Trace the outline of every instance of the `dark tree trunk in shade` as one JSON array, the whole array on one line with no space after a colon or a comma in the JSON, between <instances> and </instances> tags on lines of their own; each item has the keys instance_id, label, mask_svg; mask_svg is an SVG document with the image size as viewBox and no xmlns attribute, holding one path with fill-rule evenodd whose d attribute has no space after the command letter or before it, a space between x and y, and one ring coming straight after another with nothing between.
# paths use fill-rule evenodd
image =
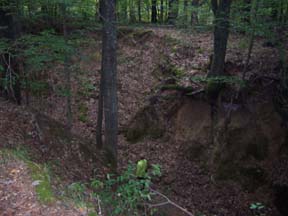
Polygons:
<instances>
[{"instance_id":1,"label":"dark tree trunk in shade","mask_svg":"<svg viewBox=\"0 0 288 216\"><path fill-rule=\"evenodd\" d=\"M209 76L216 76L223 75L225 62L226 51L229 33L229 16L230 12L231 0L223 0L218 3L220 1L214 0L212 0L212 7L214 15L214 52L212 64L211 69L209 72Z\"/></svg>"},{"instance_id":2,"label":"dark tree trunk in shade","mask_svg":"<svg viewBox=\"0 0 288 216\"><path fill-rule=\"evenodd\" d=\"M100 5L100 0L96 0L98 1L95 1L95 19L96 23L97 21L101 21L100 10L101 6Z\"/></svg>"},{"instance_id":3,"label":"dark tree trunk in shade","mask_svg":"<svg viewBox=\"0 0 288 216\"><path fill-rule=\"evenodd\" d=\"M161 0L160 3L160 22L163 23L164 19L164 0Z\"/></svg>"},{"instance_id":4,"label":"dark tree trunk in shade","mask_svg":"<svg viewBox=\"0 0 288 216\"><path fill-rule=\"evenodd\" d=\"M152 24L153 23L157 23L157 0L152 0L152 4L151 11L152 9L151 19Z\"/></svg>"},{"instance_id":5,"label":"dark tree trunk in shade","mask_svg":"<svg viewBox=\"0 0 288 216\"><path fill-rule=\"evenodd\" d=\"M102 136L103 122L103 117L104 113L103 109L104 99L105 77L104 79L105 74L103 71L104 66L103 65L104 62L102 58L100 74L101 76L100 84L100 88L98 100L98 110L97 117L96 136L96 143L98 148L101 149L103 148L103 140ZM99 0L100 2L100 4L101 12L99 8L99 11L101 19L100 21L103 23L104 19L103 20L103 15L105 4L102 3L104 2L103 0ZM102 57L103 55L104 49L102 46Z\"/></svg>"},{"instance_id":6,"label":"dark tree trunk in shade","mask_svg":"<svg viewBox=\"0 0 288 216\"><path fill-rule=\"evenodd\" d=\"M65 52L64 61L64 68L65 84L65 88L67 92L66 99L66 117L67 121L66 125L69 131L71 130L72 126L73 119L72 118L72 108L71 99L72 101L71 94L71 75L69 67L69 53ZM61 6L61 10L63 22L63 34L65 42L66 46L68 42L67 22L67 8L65 3L62 3Z\"/></svg>"},{"instance_id":7,"label":"dark tree trunk in shade","mask_svg":"<svg viewBox=\"0 0 288 216\"><path fill-rule=\"evenodd\" d=\"M105 138L104 147L106 151L108 161L113 170L117 168L117 146L118 124L118 112L117 89L117 61L116 54L117 38L116 25L115 4L115 0L106 0L104 4L103 13L103 21L102 62L102 73L104 81L103 91L104 113L105 128L104 133Z\"/></svg>"},{"instance_id":8,"label":"dark tree trunk in shade","mask_svg":"<svg viewBox=\"0 0 288 216\"><path fill-rule=\"evenodd\" d=\"M104 80L105 73L104 75L103 70L101 70L100 90L98 100L98 109L97 120L96 137L97 148L102 150L103 146L102 132L103 126L103 99L104 89L103 89L105 85L104 83L105 79ZM102 67L103 69L103 66Z\"/></svg>"},{"instance_id":9,"label":"dark tree trunk in shade","mask_svg":"<svg viewBox=\"0 0 288 216\"><path fill-rule=\"evenodd\" d=\"M184 11L183 9L184 17L184 22L186 25L188 18L188 0L184 0Z\"/></svg>"},{"instance_id":10,"label":"dark tree trunk in shade","mask_svg":"<svg viewBox=\"0 0 288 216\"><path fill-rule=\"evenodd\" d=\"M19 104L21 104L21 86L20 79L21 73L20 75L21 65L20 60L17 56L17 53L7 53L3 58L2 65L5 71L4 76L8 79L7 88L2 92L4 96L8 99L15 101ZM21 36L21 28L20 21L17 15L17 11L12 11L4 6L9 6L8 2L7 5L0 5L0 26L5 27L0 32L0 36L8 39L14 41Z\"/></svg>"},{"instance_id":11,"label":"dark tree trunk in shade","mask_svg":"<svg viewBox=\"0 0 288 216\"><path fill-rule=\"evenodd\" d=\"M138 21L141 22L142 22L142 18L141 11L142 0L138 0Z\"/></svg>"},{"instance_id":12,"label":"dark tree trunk in shade","mask_svg":"<svg viewBox=\"0 0 288 216\"><path fill-rule=\"evenodd\" d=\"M229 34L229 22L230 8L232 0L211 0L212 8L214 15L214 51L212 63L211 68L208 74L210 78L224 75L225 60L226 54L227 43ZM219 150L219 143L216 138L215 133L216 126L218 122L218 99L223 83L213 79L208 82L207 89L207 94L210 105L211 113L210 111L211 123L210 142L213 147L212 154L209 162L212 166L215 161L216 154Z\"/></svg>"},{"instance_id":13,"label":"dark tree trunk in shade","mask_svg":"<svg viewBox=\"0 0 288 216\"><path fill-rule=\"evenodd\" d=\"M198 23L198 16L197 9L199 6L199 0L192 0L191 6L192 5L191 20L191 25L199 24Z\"/></svg>"}]
</instances>

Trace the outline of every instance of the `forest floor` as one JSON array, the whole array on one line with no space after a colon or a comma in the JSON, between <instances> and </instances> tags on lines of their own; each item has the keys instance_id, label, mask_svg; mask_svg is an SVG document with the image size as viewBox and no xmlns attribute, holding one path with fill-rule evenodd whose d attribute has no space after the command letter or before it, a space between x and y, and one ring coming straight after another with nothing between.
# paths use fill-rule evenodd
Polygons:
<instances>
[{"instance_id":1,"label":"forest floor","mask_svg":"<svg viewBox=\"0 0 288 216\"><path fill-rule=\"evenodd\" d=\"M197 215L249 216L256 215L249 208L250 204L257 202L264 202L267 210L264 215L276 216L277 212L268 191L264 189L258 193L251 193L242 189L240 185L232 181L214 183L211 179L211 174L200 165L199 161L192 161L183 154L187 149L181 138L181 132L176 136L174 123L179 109L185 102L186 97L181 91L173 90L162 92L160 88L170 80L177 80L177 84L186 87L193 86L197 91L203 87L200 83L191 81L190 77L205 77L209 66L209 59L212 52L213 39L211 33L204 32L200 33L158 28L144 29L136 29L124 28L119 30L118 58L119 120L120 131L119 138L119 163L120 169L124 169L128 163L135 163L142 158L147 159L150 164L160 164L163 174L161 178L156 180L155 186L177 203ZM51 121L66 122L65 113L65 99L59 92L63 83L64 74L61 65L47 72L49 88L42 96L31 96L29 109L24 106L18 107L6 101L0 101L0 145L3 149L26 146L38 162L53 162L53 172L60 175L64 185L68 185L76 181L87 181L96 171L103 172L102 167L95 171L88 162L80 164L78 160L73 161L68 155L64 160L65 149L59 152L51 147L58 141L53 141L53 134L49 134L42 138L41 131L42 123L33 117L32 107L50 117ZM72 59L75 66L72 75L72 100L73 122L72 134L88 140L94 140L96 127L101 61L101 37L98 33L88 32L86 42L79 47L79 55ZM0 157L0 213L4 211L4 215L78 215L85 214L78 209L60 202L47 206L40 203L33 188L33 180L29 175L29 168L22 160L10 159L3 164ZM260 39L255 45L247 75L247 79L256 79L260 76L266 76L276 80L275 68L278 63L278 54L276 48L264 46L264 41ZM226 73L241 77L248 49L248 39L241 35L231 35L228 47ZM155 124L156 128L152 135L146 134L138 140L127 141L127 130L142 120L137 118L150 106L154 107L151 115L160 121L148 121L148 124ZM174 209L169 209L168 216L185 215ZM160 116L166 116L164 121ZM201 107L197 110L201 113Z\"/></svg>"},{"instance_id":2,"label":"forest floor","mask_svg":"<svg viewBox=\"0 0 288 216\"><path fill-rule=\"evenodd\" d=\"M1 150L0 155L0 212L2 216L12 216L16 215L31 216L43 215L60 216L64 216L68 215L75 216L85 215L85 209L77 208L70 203L59 200L54 200L54 198L42 193L43 199L50 199L48 200L39 200L39 194L36 193L37 189L36 188L41 184L40 180L33 180L31 177L31 168L22 160L7 152ZM45 193L50 193L46 191Z\"/></svg>"}]
</instances>

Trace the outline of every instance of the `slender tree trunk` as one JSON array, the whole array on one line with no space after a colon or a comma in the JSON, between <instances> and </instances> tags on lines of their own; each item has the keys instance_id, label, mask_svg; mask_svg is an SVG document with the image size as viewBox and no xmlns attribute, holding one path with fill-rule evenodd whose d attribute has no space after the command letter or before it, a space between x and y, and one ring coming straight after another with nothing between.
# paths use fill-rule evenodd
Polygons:
<instances>
[{"instance_id":1,"label":"slender tree trunk","mask_svg":"<svg viewBox=\"0 0 288 216\"><path fill-rule=\"evenodd\" d=\"M140 24L142 21L141 10L142 0L138 0L138 20Z\"/></svg>"},{"instance_id":2,"label":"slender tree trunk","mask_svg":"<svg viewBox=\"0 0 288 216\"><path fill-rule=\"evenodd\" d=\"M66 97L66 109L67 127L69 131L70 131L72 127L72 114L71 95L71 76L69 68L69 58L68 56L69 54L66 50L64 60L64 67L65 81ZM63 34L66 46L67 44L68 37L67 28L67 20L66 22L67 17L66 12L67 12L67 8L65 3L62 3L61 7L62 11L63 21Z\"/></svg>"},{"instance_id":3,"label":"slender tree trunk","mask_svg":"<svg viewBox=\"0 0 288 216\"><path fill-rule=\"evenodd\" d=\"M214 53L211 68L208 74L208 77L211 78L224 75L225 59L226 55L226 51L229 33L229 23L230 7L233 0L211 0L212 8L214 15ZM210 142L213 147L212 156L211 154L210 164L213 165L215 161L216 154L219 150L221 145L216 139L216 126L218 122L218 99L223 83L219 83L218 81L212 79L212 80L208 82L207 93L208 99L210 103L211 117L211 125Z\"/></svg>"},{"instance_id":4,"label":"slender tree trunk","mask_svg":"<svg viewBox=\"0 0 288 216\"><path fill-rule=\"evenodd\" d=\"M285 20L285 24L287 24L288 22L288 2L286 2L286 11Z\"/></svg>"},{"instance_id":5,"label":"slender tree trunk","mask_svg":"<svg viewBox=\"0 0 288 216\"><path fill-rule=\"evenodd\" d=\"M165 18L166 22L170 21L168 20L169 10L169 4L170 0L166 0L166 7Z\"/></svg>"},{"instance_id":6,"label":"slender tree trunk","mask_svg":"<svg viewBox=\"0 0 288 216\"><path fill-rule=\"evenodd\" d=\"M255 25L257 18L257 13L259 5L259 0L254 0L253 5L253 7L251 9L250 19L249 23L251 24L252 30L250 35L250 39L249 44L247 56L244 69L242 76L242 80L245 80L246 73L247 73L251 57L252 52L253 50L255 38L255 33L256 29Z\"/></svg>"},{"instance_id":7,"label":"slender tree trunk","mask_svg":"<svg viewBox=\"0 0 288 216\"><path fill-rule=\"evenodd\" d=\"M160 22L163 23L164 19L164 0L161 0L160 3Z\"/></svg>"},{"instance_id":8,"label":"slender tree trunk","mask_svg":"<svg viewBox=\"0 0 288 216\"><path fill-rule=\"evenodd\" d=\"M151 19L152 24L153 23L157 23L157 0L152 0L152 4L151 11L152 9Z\"/></svg>"},{"instance_id":9,"label":"slender tree trunk","mask_svg":"<svg viewBox=\"0 0 288 216\"><path fill-rule=\"evenodd\" d=\"M104 66L103 65L104 61L102 60L101 64L101 69L100 74L101 78L100 83L100 88L98 100L98 111L97 118L96 137L96 142L98 149L102 149L103 147L102 129L103 125L103 114L104 116L103 109L104 101L105 79L105 74L103 71ZM100 0L100 4L101 12L99 9L99 14L101 18L100 20L102 23L102 25L104 20L103 17L104 13L103 15L105 5L103 0ZM103 57L103 46L102 48L102 59Z\"/></svg>"},{"instance_id":10,"label":"slender tree trunk","mask_svg":"<svg viewBox=\"0 0 288 216\"><path fill-rule=\"evenodd\" d=\"M115 0L106 0L105 3L103 17L104 18L103 23L102 62L102 73L104 73L104 82L105 86L103 87L104 91L103 98L104 96L104 109L105 131L104 133L105 137L105 149L107 153L107 158L113 169L116 170L117 166L117 146L118 124L118 113L117 90L117 67L116 48L117 40L116 25L115 4Z\"/></svg>"},{"instance_id":11,"label":"slender tree trunk","mask_svg":"<svg viewBox=\"0 0 288 216\"><path fill-rule=\"evenodd\" d=\"M199 6L199 0L192 0L191 7L192 5L191 20L191 25L199 24L198 23L198 15L197 11L196 11Z\"/></svg>"},{"instance_id":12,"label":"slender tree trunk","mask_svg":"<svg viewBox=\"0 0 288 216\"><path fill-rule=\"evenodd\" d=\"M17 54L15 53L7 53L3 58L3 66L5 70L5 76L8 81L7 85L4 92L3 92L7 99L13 100L17 102L19 104L21 104L21 91L20 72L19 59L16 58ZM14 11L11 11L8 6L10 5L1 5L0 8L0 26L4 26L7 28L6 29L3 33L3 37L12 41L14 41L21 36L21 26L20 21L17 15L18 10ZM15 4L18 2L14 2Z\"/></svg>"},{"instance_id":13,"label":"slender tree trunk","mask_svg":"<svg viewBox=\"0 0 288 216\"><path fill-rule=\"evenodd\" d=\"M96 141L98 149L102 149L103 147L102 131L103 123L103 100L105 83L105 77L104 79L105 73L104 74L102 69L101 71L101 74L100 89L98 100L98 109L97 120L96 137ZM103 66L102 67L103 69Z\"/></svg>"},{"instance_id":14,"label":"slender tree trunk","mask_svg":"<svg viewBox=\"0 0 288 216\"><path fill-rule=\"evenodd\" d=\"M186 26L188 19L188 0L184 0L184 12L183 10L184 16L184 23Z\"/></svg>"},{"instance_id":15,"label":"slender tree trunk","mask_svg":"<svg viewBox=\"0 0 288 216\"><path fill-rule=\"evenodd\" d=\"M103 22L103 14L104 0L99 0L99 21L102 22Z\"/></svg>"}]
</instances>

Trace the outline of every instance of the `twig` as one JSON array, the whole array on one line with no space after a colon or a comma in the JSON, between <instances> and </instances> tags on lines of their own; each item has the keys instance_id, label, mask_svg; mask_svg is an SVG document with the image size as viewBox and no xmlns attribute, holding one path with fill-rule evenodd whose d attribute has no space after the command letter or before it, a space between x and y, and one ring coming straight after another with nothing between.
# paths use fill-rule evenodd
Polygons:
<instances>
[{"instance_id":1,"label":"twig","mask_svg":"<svg viewBox=\"0 0 288 216\"><path fill-rule=\"evenodd\" d=\"M99 216L103 216L101 206L101 201L99 197L100 196L97 196L98 206L98 214Z\"/></svg>"},{"instance_id":2,"label":"twig","mask_svg":"<svg viewBox=\"0 0 288 216\"><path fill-rule=\"evenodd\" d=\"M167 196L151 188L150 189L151 191L156 194L164 198L165 200L166 198L166 202L164 202L156 204L150 204L147 206L151 207L149 206L154 207L161 206L169 204L174 206L175 207L179 209L185 213L190 216L194 216L193 214L188 211L184 208L180 206L174 202L170 200Z\"/></svg>"},{"instance_id":3,"label":"twig","mask_svg":"<svg viewBox=\"0 0 288 216\"><path fill-rule=\"evenodd\" d=\"M169 204L171 203L167 201L165 202L154 204L147 204L149 208L157 207Z\"/></svg>"}]
</instances>

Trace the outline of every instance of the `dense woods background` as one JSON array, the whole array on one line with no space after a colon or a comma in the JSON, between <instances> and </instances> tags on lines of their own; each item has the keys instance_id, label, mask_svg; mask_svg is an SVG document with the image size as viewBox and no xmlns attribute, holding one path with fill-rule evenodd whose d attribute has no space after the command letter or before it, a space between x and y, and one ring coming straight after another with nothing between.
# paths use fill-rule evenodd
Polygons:
<instances>
[{"instance_id":1,"label":"dense woods background","mask_svg":"<svg viewBox=\"0 0 288 216\"><path fill-rule=\"evenodd\" d=\"M288 103L287 55L288 1L284 0L94 0L0 0L0 97L32 113L32 121L37 134L39 155L47 160L50 156L61 152L81 167L87 166L87 173L80 169L78 176L87 176L100 167L104 173L117 173L117 180L106 182L109 187L104 190L103 182L94 181L105 193L102 199L108 215L136 215L144 210L137 205L144 200L150 210L154 208L150 195L154 193L167 201L163 205L169 204L178 209L176 213L168 208L168 215L192 215L186 208L198 215L222 214L227 215L287 215L287 171L286 167ZM167 168L163 178L158 177L160 167L150 165L156 173L156 184L162 190L166 184L173 184L174 192L169 191L184 207L173 202L160 192L151 190L151 173L135 177L132 168L120 174L129 161L140 161L145 165L150 157L152 161ZM203 203L194 206L195 195L186 195L185 191L195 192L191 185L198 181L201 189L209 187L207 194L197 191L204 196ZM215 193L223 200L229 199L229 206L221 207L225 203L207 205L207 214L201 213L209 196ZM114 188L132 179L131 186L119 187L120 194L129 194L116 204L110 205ZM9 109L3 104L3 118L1 123L4 130L10 121L3 120ZM6 136L3 132L3 146L7 148L9 129ZM274 173L275 161L284 167ZM248 199L251 205L245 211L242 207ZM267 204L255 200L262 196ZM53 136L62 141L51 141ZM229 180L218 185L216 181ZM177 186L183 196L177 195ZM249 198L246 192L255 194ZM172 155L180 150L176 158ZM199 161L193 161L201 154ZM22 122L15 117L14 122ZM188 118L193 123L186 123ZM239 184L244 189L238 189Z\"/></svg>"}]
</instances>

